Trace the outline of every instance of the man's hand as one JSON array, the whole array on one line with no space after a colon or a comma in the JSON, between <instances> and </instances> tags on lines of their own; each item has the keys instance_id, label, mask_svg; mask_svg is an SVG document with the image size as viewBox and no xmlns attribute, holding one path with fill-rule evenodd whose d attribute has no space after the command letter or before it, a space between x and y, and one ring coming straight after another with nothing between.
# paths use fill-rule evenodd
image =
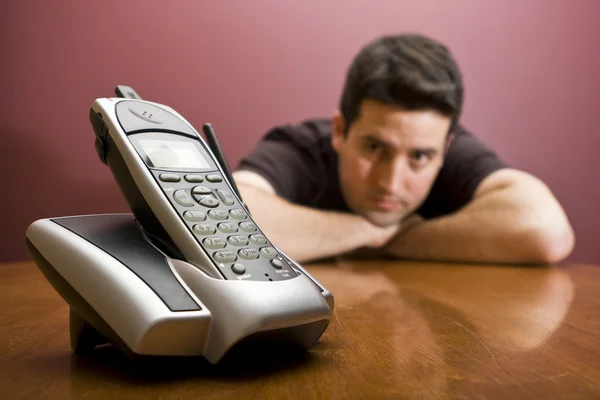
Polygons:
<instances>
[{"instance_id":1,"label":"man's hand","mask_svg":"<svg viewBox=\"0 0 600 400\"><path fill-rule=\"evenodd\" d=\"M372 249L379 249L385 246L391 239L397 235L400 230L400 224L396 224L386 227L380 227L372 225L369 235L371 238L365 247ZM368 220L367 224L371 224Z\"/></svg>"},{"instance_id":2,"label":"man's hand","mask_svg":"<svg viewBox=\"0 0 600 400\"><path fill-rule=\"evenodd\" d=\"M547 186L538 179L526 173L511 169L503 169L492 174L480 184L471 202L457 212L441 217L417 223L403 230L388 243L384 249L389 256L422 260L491 263L543 264L559 262L569 255L574 246L574 234L564 211Z\"/></svg>"},{"instance_id":3,"label":"man's hand","mask_svg":"<svg viewBox=\"0 0 600 400\"><path fill-rule=\"evenodd\" d=\"M373 238L366 247L373 249L385 248L390 242L394 238L408 231L413 226L422 222L423 218L414 212L406 217L399 223L386 227L378 227L373 224L373 231L372 236Z\"/></svg>"},{"instance_id":4,"label":"man's hand","mask_svg":"<svg viewBox=\"0 0 600 400\"><path fill-rule=\"evenodd\" d=\"M296 261L302 263L351 253L358 249L374 249L381 254L380 248L399 232L400 226L380 227L376 226L362 216L356 214L318 210L291 203L277 195L272 187L265 179L254 173L246 171L239 171L233 174L243 198L259 227L272 242Z\"/></svg>"},{"instance_id":5,"label":"man's hand","mask_svg":"<svg viewBox=\"0 0 600 400\"><path fill-rule=\"evenodd\" d=\"M422 217L413 213L406 217L399 223L386 227L379 227L371 223L365 219L369 227L368 234L372 239L365 246L349 252L343 255L352 258L375 258L388 257L387 249L394 240L397 237L406 233L414 226L419 224L424 221Z\"/></svg>"}]
</instances>

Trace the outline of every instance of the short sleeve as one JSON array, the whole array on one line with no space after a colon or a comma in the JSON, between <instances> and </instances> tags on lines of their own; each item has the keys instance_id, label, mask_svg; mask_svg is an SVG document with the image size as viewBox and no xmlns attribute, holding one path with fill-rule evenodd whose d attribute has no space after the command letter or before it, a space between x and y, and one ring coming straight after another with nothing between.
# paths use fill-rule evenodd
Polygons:
<instances>
[{"instance_id":1,"label":"short sleeve","mask_svg":"<svg viewBox=\"0 0 600 400\"><path fill-rule=\"evenodd\" d=\"M459 127L445 157L444 163L432 187L429 196L417 212L425 218L432 218L454 212L465 206L472 198L479 184L492 173L507 166L497 155L497 154L475 138L471 133Z\"/></svg>"},{"instance_id":2,"label":"short sleeve","mask_svg":"<svg viewBox=\"0 0 600 400\"><path fill-rule=\"evenodd\" d=\"M322 168L315 153L317 149L311 143L309 138L296 127L288 126L273 128L262 138L258 142L254 149L246 156L242 158L236 169L255 172L265 178L273 187L278 195L292 202L307 205L311 203L319 189L318 177L322 175Z\"/></svg>"}]
</instances>

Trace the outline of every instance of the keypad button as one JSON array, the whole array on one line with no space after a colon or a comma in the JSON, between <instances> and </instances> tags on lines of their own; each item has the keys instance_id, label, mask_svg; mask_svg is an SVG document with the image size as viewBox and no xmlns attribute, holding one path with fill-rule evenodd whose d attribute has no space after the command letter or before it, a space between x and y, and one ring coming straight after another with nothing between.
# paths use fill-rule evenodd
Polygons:
<instances>
[{"instance_id":1,"label":"keypad button","mask_svg":"<svg viewBox=\"0 0 600 400\"><path fill-rule=\"evenodd\" d=\"M184 179L188 182L193 183L199 183L203 182L204 179L203 179L202 175L185 175Z\"/></svg>"},{"instance_id":2,"label":"keypad button","mask_svg":"<svg viewBox=\"0 0 600 400\"><path fill-rule=\"evenodd\" d=\"M226 210L211 210L208 212L208 216L212 219L217 220L225 220L228 218L228 214Z\"/></svg>"},{"instance_id":3,"label":"keypad button","mask_svg":"<svg viewBox=\"0 0 600 400\"><path fill-rule=\"evenodd\" d=\"M214 234L216 231L215 226L211 224L205 223L201 224L198 224L194 225L192 229L196 234L201 235L205 235Z\"/></svg>"},{"instance_id":4,"label":"keypad button","mask_svg":"<svg viewBox=\"0 0 600 400\"><path fill-rule=\"evenodd\" d=\"M264 256L268 258L275 258L278 254L278 252L272 247L265 247L260 249L260 253Z\"/></svg>"},{"instance_id":5,"label":"keypad button","mask_svg":"<svg viewBox=\"0 0 600 400\"><path fill-rule=\"evenodd\" d=\"M238 246L243 246L248 245L248 238L247 238L243 236L235 235L228 237L228 241L231 245Z\"/></svg>"},{"instance_id":6,"label":"keypad button","mask_svg":"<svg viewBox=\"0 0 600 400\"><path fill-rule=\"evenodd\" d=\"M236 225L231 223L219 223L217 226L220 231L226 233L234 233L238 232L238 229Z\"/></svg>"},{"instance_id":7,"label":"keypad button","mask_svg":"<svg viewBox=\"0 0 600 400\"><path fill-rule=\"evenodd\" d=\"M245 273L245 267L240 263L234 263L231 268L233 272L240 275Z\"/></svg>"},{"instance_id":8,"label":"keypad button","mask_svg":"<svg viewBox=\"0 0 600 400\"><path fill-rule=\"evenodd\" d=\"M194 205L194 203L192 199L188 196L184 190L178 190L174 192L173 196L176 202L181 205L187 207L195 206Z\"/></svg>"},{"instance_id":9,"label":"keypad button","mask_svg":"<svg viewBox=\"0 0 600 400\"><path fill-rule=\"evenodd\" d=\"M222 263L233 262L237 260L237 257L235 253L231 251L221 251L213 253L213 257L217 262Z\"/></svg>"},{"instance_id":10,"label":"keypad button","mask_svg":"<svg viewBox=\"0 0 600 400\"><path fill-rule=\"evenodd\" d=\"M213 219L219 220L221 221L227 219L227 215L228 215L226 210L211 210L208 212L208 216Z\"/></svg>"},{"instance_id":11,"label":"keypad button","mask_svg":"<svg viewBox=\"0 0 600 400\"><path fill-rule=\"evenodd\" d=\"M248 232L253 232L257 231L257 227L253 222L249 222L245 221L247 222L241 222L239 225L242 230Z\"/></svg>"},{"instance_id":12,"label":"keypad button","mask_svg":"<svg viewBox=\"0 0 600 400\"><path fill-rule=\"evenodd\" d=\"M160 174L159 177L160 180L164 182L178 182L180 181L180 177L178 175L172 174Z\"/></svg>"},{"instance_id":13,"label":"keypad button","mask_svg":"<svg viewBox=\"0 0 600 400\"><path fill-rule=\"evenodd\" d=\"M235 219L244 219L247 217L247 213L244 210L240 209L233 209L229 211L231 217Z\"/></svg>"},{"instance_id":14,"label":"keypad button","mask_svg":"<svg viewBox=\"0 0 600 400\"><path fill-rule=\"evenodd\" d=\"M206 176L206 180L210 182L222 182L222 179L220 175L212 174L210 174Z\"/></svg>"},{"instance_id":15,"label":"keypad button","mask_svg":"<svg viewBox=\"0 0 600 400\"><path fill-rule=\"evenodd\" d=\"M217 189L217 194L221 200L225 205L229 206L233 205L235 200L234 196L230 192L219 189L218 191Z\"/></svg>"},{"instance_id":16,"label":"keypad button","mask_svg":"<svg viewBox=\"0 0 600 400\"><path fill-rule=\"evenodd\" d=\"M238 251L238 255L242 258L248 260L257 259L259 256L259 251L255 249L248 248L246 249L242 249Z\"/></svg>"},{"instance_id":17,"label":"keypad button","mask_svg":"<svg viewBox=\"0 0 600 400\"><path fill-rule=\"evenodd\" d=\"M249 238L251 242L255 244L262 245L267 243L267 240L265 236L261 235L251 235Z\"/></svg>"},{"instance_id":18,"label":"keypad button","mask_svg":"<svg viewBox=\"0 0 600 400\"><path fill-rule=\"evenodd\" d=\"M217 249L226 247L226 243L225 239L217 237L212 237L214 238L207 238L202 241L203 244L206 248L211 249Z\"/></svg>"},{"instance_id":19,"label":"keypad button","mask_svg":"<svg viewBox=\"0 0 600 400\"><path fill-rule=\"evenodd\" d=\"M280 260L276 259L272 259L270 262L273 267L277 269L281 269L283 268L283 264Z\"/></svg>"},{"instance_id":20,"label":"keypad button","mask_svg":"<svg viewBox=\"0 0 600 400\"><path fill-rule=\"evenodd\" d=\"M196 186L192 189L192 193L195 194L205 195L206 194L211 194L212 192L213 191L209 188L205 186Z\"/></svg>"},{"instance_id":21,"label":"keypad button","mask_svg":"<svg viewBox=\"0 0 600 400\"><path fill-rule=\"evenodd\" d=\"M202 211L184 211L183 216L186 220L194 222L197 222L206 220L206 214Z\"/></svg>"},{"instance_id":22,"label":"keypad button","mask_svg":"<svg viewBox=\"0 0 600 400\"><path fill-rule=\"evenodd\" d=\"M199 204L204 206L207 207L214 208L218 206L219 204L218 200L211 196L203 196L198 199Z\"/></svg>"}]
</instances>

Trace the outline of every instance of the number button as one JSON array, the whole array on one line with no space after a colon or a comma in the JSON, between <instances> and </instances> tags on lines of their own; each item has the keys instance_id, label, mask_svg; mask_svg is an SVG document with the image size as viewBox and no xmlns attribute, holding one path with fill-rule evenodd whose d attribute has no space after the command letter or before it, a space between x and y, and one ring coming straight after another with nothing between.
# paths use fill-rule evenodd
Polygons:
<instances>
[{"instance_id":1,"label":"number button","mask_svg":"<svg viewBox=\"0 0 600 400\"><path fill-rule=\"evenodd\" d=\"M242 249L238 251L238 255L242 258L248 260L256 259L259 257L259 253L256 249L252 249L248 248L249 249Z\"/></svg>"},{"instance_id":2,"label":"number button","mask_svg":"<svg viewBox=\"0 0 600 400\"><path fill-rule=\"evenodd\" d=\"M217 220L225 220L228 218L228 214L226 210L211 210L208 212L208 216L212 219Z\"/></svg>"},{"instance_id":3,"label":"number button","mask_svg":"<svg viewBox=\"0 0 600 400\"><path fill-rule=\"evenodd\" d=\"M190 207L194 205L194 203L190 197L188 196L184 190L177 190L173 195L174 198L177 203L181 205L186 207Z\"/></svg>"},{"instance_id":4,"label":"number button","mask_svg":"<svg viewBox=\"0 0 600 400\"><path fill-rule=\"evenodd\" d=\"M225 205L230 206L234 204L234 196L229 192L220 189L216 191L218 195L221 200Z\"/></svg>"},{"instance_id":5,"label":"number button","mask_svg":"<svg viewBox=\"0 0 600 400\"><path fill-rule=\"evenodd\" d=\"M228 242L233 245L236 246L244 246L248 244L248 240L246 237L237 235L233 235L228 237Z\"/></svg>"},{"instance_id":6,"label":"number button","mask_svg":"<svg viewBox=\"0 0 600 400\"><path fill-rule=\"evenodd\" d=\"M276 250L272 247L265 247L260 249L260 253L264 256L271 259L276 257L278 254Z\"/></svg>"},{"instance_id":7,"label":"number button","mask_svg":"<svg viewBox=\"0 0 600 400\"><path fill-rule=\"evenodd\" d=\"M194 222L197 222L206 220L206 215L204 212L200 211L184 211L183 216L186 220Z\"/></svg>"},{"instance_id":8,"label":"number button","mask_svg":"<svg viewBox=\"0 0 600 400\"><path fill-rule=\"evenodd\" d=\"M213 234L217 231L216 230L213 224L204 223L202 224L198 224L194 225L192 229L196 234L201 235L206 235Z\"/></svg>"},{"instance_id":9,"label":"number button","mask_svg":"<svg viewBox=\"0 0 600 400\"><path fill-rule=\"evenodd\" d=\"M211 249L215 249L224 248L226 245L226 240L222 238L214 237L212 238L208 238L204 239L202 243L206 248Z\"/></svg>"},{"instance_id":10,"label":"number button","mask_svg":"<svg viewBox=\"0 0 600 400\"><path fill-rule=\"evenodd\" d=\"M231 210L230 211L230 215L232 218L241 220L246 218L247 217L247 213L241 209L233 209Z\"/></svg>"},{"instance_id":11,"label":"number button","mask_svg":"<svg viewBox=\"0 0 600 400\"><path fill-rule=\"evenodd\" d=\"M233 262L237 260L237 257L235 253L231 251L222 251L214 253L213 257L217 262L222 263Z\"/></svg>"},{"instance_id":12,"label":"number button","mask_svg":"<svg viewBox=\"0 0 600 400\"><path fill-rule=\"evenodd\" d=\"M238 230L237 226L231 223L219 223L217 226L220 231L226 233L236 233Z\"/></svg>"},{"instance_id":13,"label":"number button","mask_svg":"<svg viewBox=\"0 0 600 400\"><path fill-rule=\"evenodd\" d=\"M242 230L248 232L253 232L257 231L257 226L252 222L241 222L239 225Z\"/></svg>"},{"instance_id":14,"label":"number button","mask_svg":"<svg viewBox=\"0 0 600 400\"><path fill-rule=\"evenodd\" d=\"M259 245L263 245L267 243L267 240L265 236L261 235L251 235L250 238L249 238L252 243Z\"/></svg>"}]
</instances>

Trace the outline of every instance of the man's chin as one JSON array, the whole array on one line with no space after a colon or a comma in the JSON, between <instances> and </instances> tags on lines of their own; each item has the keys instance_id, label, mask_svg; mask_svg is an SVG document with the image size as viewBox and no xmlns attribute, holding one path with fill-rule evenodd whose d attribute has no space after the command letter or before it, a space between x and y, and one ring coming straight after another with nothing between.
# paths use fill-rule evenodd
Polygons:
<instances>
[{"instance_id":1,"label":"man's chin","mask_svg":"<svg viewBox=\"0 0 600 400\"><path fill-rule=\"evenodd\" d=\"M368 211L361 214L373 224L379 227L385 228L399 223L404 217L406 213L389 213L374 211Z\"/></svg>"}]
</instances>

